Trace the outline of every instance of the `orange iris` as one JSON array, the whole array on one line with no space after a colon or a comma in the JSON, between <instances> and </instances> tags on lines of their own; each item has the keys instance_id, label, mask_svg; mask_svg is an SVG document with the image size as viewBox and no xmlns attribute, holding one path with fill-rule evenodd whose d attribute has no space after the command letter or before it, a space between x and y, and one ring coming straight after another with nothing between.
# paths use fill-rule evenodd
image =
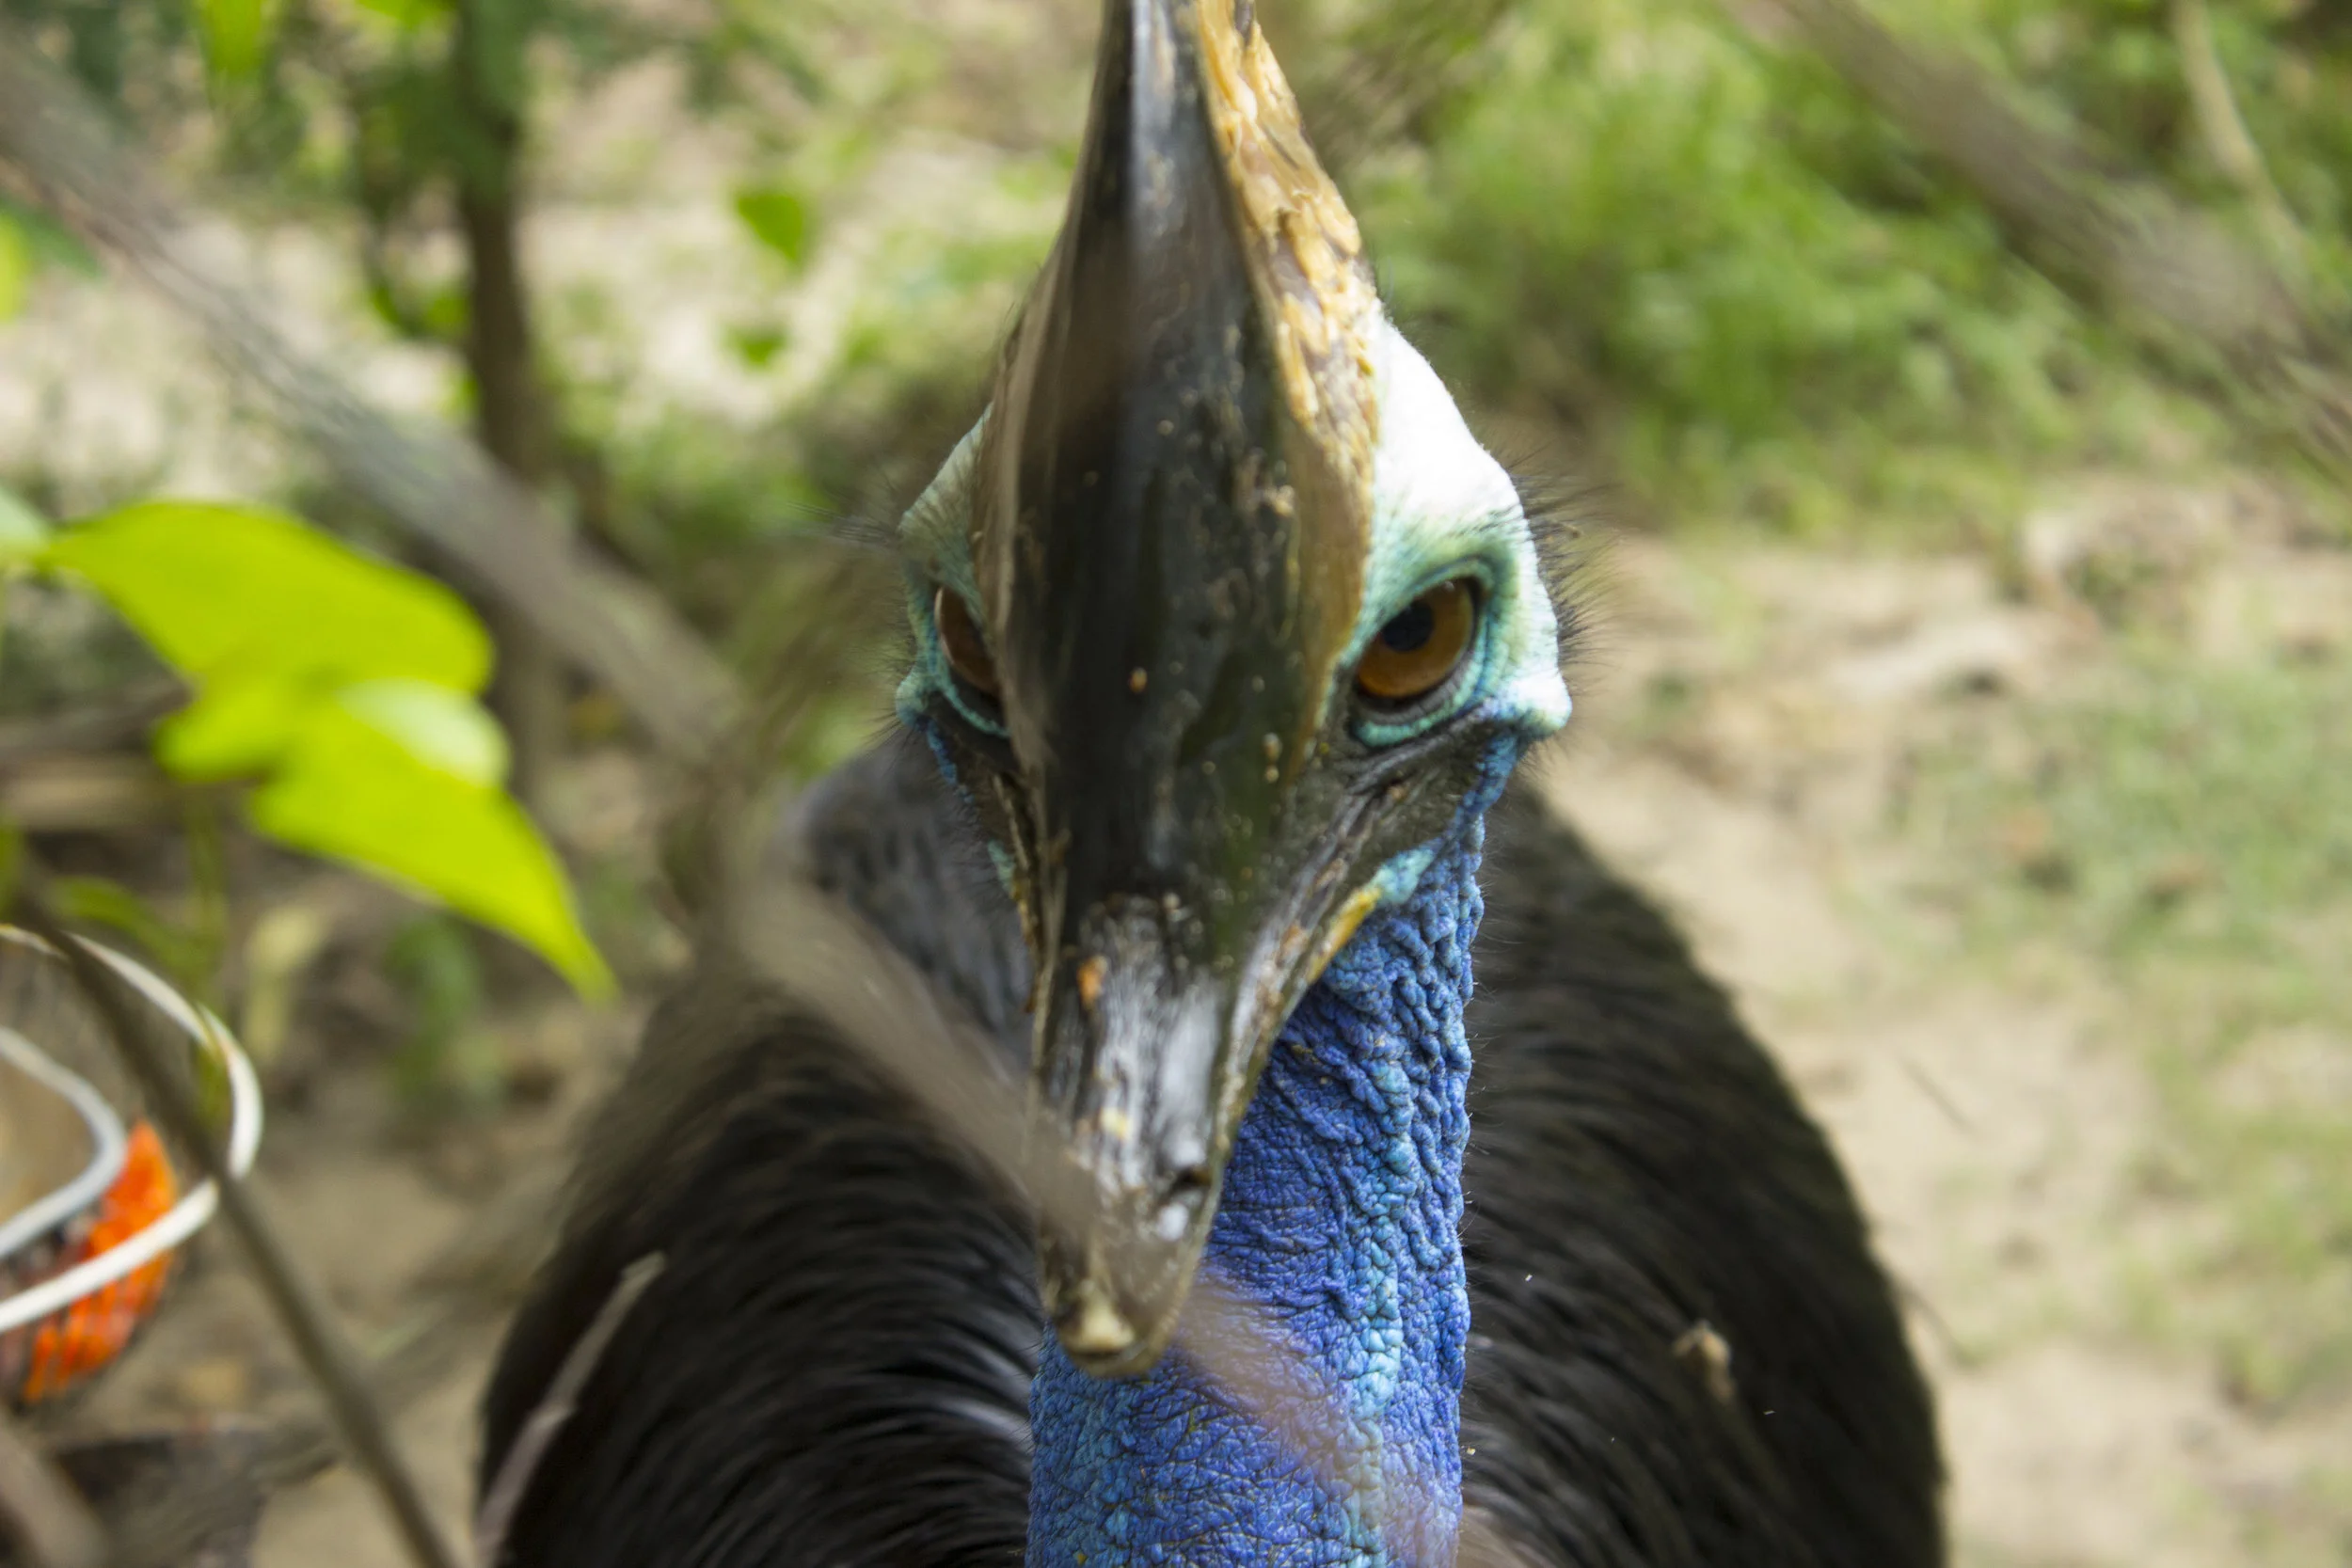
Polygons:
<instances>
[{"instance_id":1,"label":"orange iris","mask_svg":"<svg viewBox=\"0 0 2352 1568\"><path fill-rule=\"evenodd\" d=\"M1384 626L1363 656L1355 675L1359 692L1376 702L1391 704L1409 703L1437 689L1452 676L1469 651L1476 621L1476 594L1470 582L1455 578L1425 592Z\"/></svg>"},{"instance_id":2,"label":"orange iris","mask_svg":"<svg viewBox=\"0 0 2352 1568\"><path fill-rule=\"evenodd\" d=\"M981 695L993 699L1000 693L996 669L978 626L961 595L943 586L935 594L934 616L944 652L956 676Z\"/></svg>"}]
</instances>

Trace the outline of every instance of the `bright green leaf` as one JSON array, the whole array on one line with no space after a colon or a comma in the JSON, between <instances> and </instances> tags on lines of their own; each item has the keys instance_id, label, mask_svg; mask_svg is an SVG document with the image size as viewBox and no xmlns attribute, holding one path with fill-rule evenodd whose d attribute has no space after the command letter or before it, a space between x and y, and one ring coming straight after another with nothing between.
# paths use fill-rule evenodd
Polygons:
<instances>
[{"instance_id":1,"label":"bright green leaf","mask_svg":"<svg viewBox=\"0 0 2352 1568\"><path fill-rule=\"evenodd\" d=\"M93 280L104 277L103 262L80 239L42 210L15 202L0 193L0 228L13 228L24 246L27 264L35 273L44 268L58 268Z\"/></svg>"},{"instance_id":2,"label":"bright green leaf","mask_svg":"<svg viewBox=\"0 0 2352 1568\"><path fill-rule=\"evenodd\" d=\"M45 519L6 485L0 485L0 565L24 561L39 555L51 540L51 531Z\"/></svg>"},{"instance_id":3,"label":"bright green leaf","mask_svg":"<svg viewBox=\"0 0 2352 1568\"><path fill-rule=\"evenodd\" d=\"M198 699L165 721L154 737L157 759L175 776L194 782L212 782L258 775L277 764L294 743L310 716L330 694L320 683L268 672L243 675L225 672L208 677Z\"/></svg>"},{"instance_id":4,"label":"bright green leaf","mask_svg":"<svg viewBox=\"0 0 2352 1568\"><path fill-rule=\"evenodd\" d=\"M561 864L518 805L499 790L470 783L413 754L401 741L339 704L320 708L278 773L250 798L251 816L258 829L295 848L338 859L434 894L458 912L501 930L535 949L585 993L602 996L613 988L609 972L580 927Z\"/></svg>"},{"instance_id":5,"label":"bright green leaf","mask_svg":"<svg viewBox=\"0 0 2352 1568\"><path fill-rule=\"evenodd\" d=\"M0 895L4 895L8 905L12 907L19 889L24 864L24 845L22 831L11 822L0 820Z\"/></svg>"},{"instance_id":6,"label":"bright green leaf","mask_svg":"<svg viewBox=\"0 0 2352 1568\"><path fill-rule=\"evenodd\" d=\"M389 22L404 31L415 29L448 13L453 8L450 0L351 0L359 10Z\"/></svg>"},{"instance_id":7,"label":"bright green leaf","mask_svg":"<svg viewBox=\"0 0 2352 1568\"><path fill-rule=\"evenodd\" d=\"M0 214L0 324L11 320L22 309L34 262L31 243L18 226L5 214Z\"/></svg>"},{"instance_id":8,"label":"bright green leaf","mask_svg":"<svg viewBox=\"0 0 2352 1568\"><path fill-rule=\"evenodd\" d=\"M732 329L728 335L729 343L746 365L755 370L766 369L787 344L787 335L781 329L771 325Z\"/></svg>"},{"instance_id":9,"label":"bright green leaf","mask_svg":"<svg viewBox=\"0 0 2352 1568\"><path fill-rule=\"evenodd\" d=\"M44 559L85 577L173 666L201 681L221 672L314 675L337 683L380 679L417 680L472 694L485 685L492 657L489 637L459 596L427 577L358 553L293 517L262 509L209 503L143 502L82 523L59 534Z\"/></svg>"},{"instance_id":10,"label":"bright green leaf","mask_svg":"<svg viewBox=\"0 0 2352 1568\"><path fill-rule=\"evenodd\" d=\"M747 189L736 197L735 211L755 237L790 265L797 266L804 256L809 237L809 216L805 200L797 193L779 187Z\"/></svg>"},{"instance_id":11,"label":"bright green leaf","mask_svg":"<svg viewBox=\"0 0 2352 1568\"><path fill-rule=\"evenodd\" d=\"M376 681L355 685L339 694L338 701L344 709L401 744L416 759L473 784L494 788L505 781L510 760L506 738L493 719L475 702L446 688L412 681Z\"/></svg>"},{"instance_id":12,"label":"bright green leaf","mask_svg":"<svg viewBox=\"0 0 2352 1568\"><path fill-rule=\"evenodd\" d=\"M217 76L233 81L248 80L259 72L276 26L278 7L269 0L197 0L197 11L208 61Z\"/></svg>"}]
</instances>

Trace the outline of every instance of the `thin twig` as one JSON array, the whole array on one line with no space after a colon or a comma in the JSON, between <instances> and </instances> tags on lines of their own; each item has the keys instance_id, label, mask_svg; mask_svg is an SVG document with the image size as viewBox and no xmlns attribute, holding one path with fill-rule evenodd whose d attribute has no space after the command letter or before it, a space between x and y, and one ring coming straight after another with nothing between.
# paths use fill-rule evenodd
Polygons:
<instances>
[{"instance_id":1,"label":"thin twig","mask_svg":"<svg viewBox=\"0 0 2352 1568\"><path fill-rule=\"evenodd\" d=\"M2273 252L2273 260L2290 278L2299 281L2309 276L2308 242L2269 173L2260 150L2241 115L2218 53L2206 0L2174 0L2171 12L2174 36L2199 131L2210 157L2255 211Z\"/></svg>"},{"instance_id":2,"label":"thin twig","mask_svg":"<svg viewBox=\"0 0 2352 1568\"><path fill-rule=\"evenodd\" d=\"M458 1568L459 1559L443 1540L359 1370L358 1358L330 1321L314 1289L249 1190L232 1174L192 1094L139 1015L127 1006L119 983L99 959L63 929L48 899L46 873L24 851L16 899L20 922L55 949L101 1019L159 1122L216 1187L220 1212L244 1246L255 1276L324 1397L343 1447L375 1486L417 1568Z\"/></svg>"},{"instance_id":3,"label":"thin twig","mask_svg":"<svg viewBox=\"0 0 2352 1568\"><path fill-rule=\"evenodd\" d=\"M429 1392L443 1386L472 1341L468 1333L501 1319L549 1236L561 1184L551 1170L535 1167L475 1208L460 1233L410 1276L400 1296L425 1304L369 1354L368 1382L381 1408L394 1417ZM313 1409L280 1419L260 1433L249 1462L225 1474L187 1476L106 1511L116 1542L115 1568L178 1568L199 1544L249 1512L254 1496L265 1497L331 1468L342 1458L332 1427Z\"/></svg>"},{"instance_id":4,"label":"thin twig","mask_svg":"<svg viewBox=\"0 0 2352 1568\"><path fill-rule=\"evenodd\" d=\"M1900 1064L1916 1087L1938 1108L1956 1129L1972 1137L1978 1135L1978 1129L1969 1117L1964 1115L1940 1085L1912 1055L1903 1053L1899 1057Z\"/></svg>"},{"instance_id":5,"label":"thin twig","mask_svg":"<svg viewBox=\"0 0 2352 1568\"><path fill-rule=\"evenodd\" d=\"M0 1411L0 1524L34 1568L99 1568L110 1559L106 1535L71 1482L24 1437L11 1418Z\"/></svg>"},{"instance_id":6,"label":"thin twig","mask_svg":"<svg viewBox=\"0 0 2352 1568\"><path fill-rule=\"evenodd\" d=\"M497 1568L514 1515L545 1453L572 1415L580 1396L610 1343L635 1305L661 1273L665 1260L660 1254L650 1254L628 1265L586 1331L571 1345L552 1382L508 1449L476 1514L473 1533L476 1562L483 1568Z\"/></svg>"}]
</instances>

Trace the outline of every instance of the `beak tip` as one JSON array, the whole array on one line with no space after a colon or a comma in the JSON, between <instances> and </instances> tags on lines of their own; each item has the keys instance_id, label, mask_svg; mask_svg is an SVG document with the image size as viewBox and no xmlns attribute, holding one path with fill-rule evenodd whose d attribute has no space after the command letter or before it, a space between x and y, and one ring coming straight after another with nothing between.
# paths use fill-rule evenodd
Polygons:
<instances>
[{"instance_id":1,"label":"beak tip","mask_svg":"<svg viewBox=\"0 0 2352 1568\"><path fill-rule=\"evenodd\" d=\"M1077 1303L1061 1326L1061 1341L1073 1357L1090 1361L1123 1360L1132 1354L1140 1337L1132 1323L1098 1287L1082 1286Z\"/></svg>"}]
</instances>

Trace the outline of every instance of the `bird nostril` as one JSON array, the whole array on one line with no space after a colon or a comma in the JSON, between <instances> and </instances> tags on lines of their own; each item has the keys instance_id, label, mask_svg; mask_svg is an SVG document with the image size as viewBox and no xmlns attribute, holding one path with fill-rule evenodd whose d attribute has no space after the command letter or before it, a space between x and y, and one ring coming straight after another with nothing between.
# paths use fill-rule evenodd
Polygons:
<instances>
[{"instance_id":1,"label":"bird nostril","mask_svg":"<svg viewBox=\"0 0 2352 1568\"><path fill-rule=\"evenodd\" d=\"M1183 1165L1164 1181L1161 1191L1161 1201L1154 1218L1154 1228L1162 1241L1171 1243L1180 1240L1209 1196L1213 1185L1210 1171L1204 1164L1194 1163Z\"/></svg>"}]
</instances>

